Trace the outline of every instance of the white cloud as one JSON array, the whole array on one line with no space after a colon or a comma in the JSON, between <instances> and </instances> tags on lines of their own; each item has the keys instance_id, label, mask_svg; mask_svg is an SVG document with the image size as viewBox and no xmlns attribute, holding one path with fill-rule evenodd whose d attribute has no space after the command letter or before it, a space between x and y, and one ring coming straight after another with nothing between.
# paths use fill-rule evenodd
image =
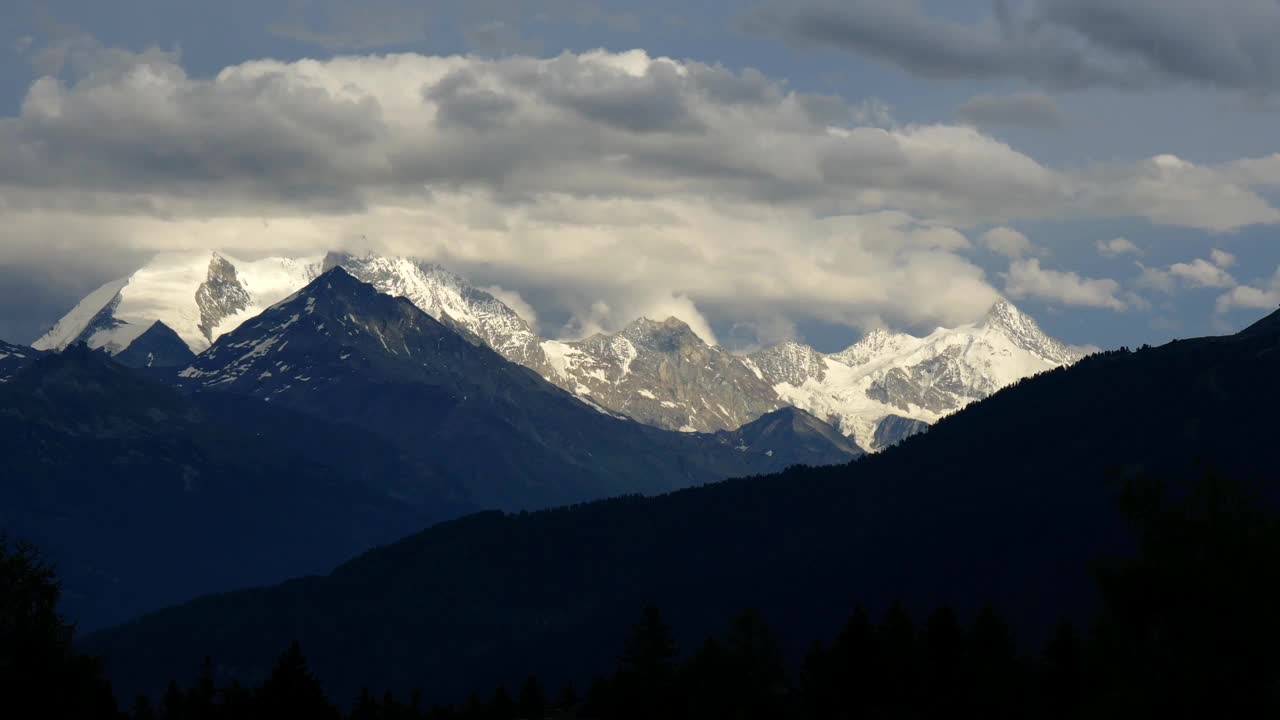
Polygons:
<instances>
[{"instance_id":1,"label":"white cloud","mask_svg":"<svg viewBox=\"0 0 1280 720\"><path fill-rule=\"evenodd\" d=\"M1128 306L1117 296L1120 291L1119 283L1110 279L1096 279L1084 278L1075 273L1042 269L1038 258L1012 261L1007 276L1006 291L1011 297L1018 298L1032 297L1072 306L1104 308L1123 312Z\"/></svg>"},{"instance_id":2,"label":"white cloud","mask_svg":"<svg viewBox=\"0 0 1280 720\"><path fill-rule=\"evenodd\" d=\"M1138 246L1126 238L1122 237L1118 237L1110 240L1097 240L1096 247L1099 253L1106 257L1113 258L1128 254L1141 255L1142 251Z\"/></svg>"},{"instance_id":3,"label":"white cloud","mask_svg":"<svg viewBox=\"0 0 1280 720\"><path fill-rule=\"evenodd\" d=\"M1213 264L1221 268L1228 268L1235 264L1236 260L1236 256L1216 248L1211 250L1210 257Z\"/></svg>"},{"instance_id":4,"label":"white cloud","mask_svg":"<svg viewBox=\"0 0 1280 720\"><path fill-rule=\"evenodd\" d=\"M1035 248L1026 236L1020 232L1007 227L1000 226L992 229L983 234L981 239L984 246L993 252L1012 259L1020 258L1027 255L1034 254Z\"/></svg>"},{"instance_id":5,"label":"white cloud","mask_svg":"<svg viewBox=\"0 0 1280 720\"><path fill-rule=\"evenodd\" d=\"M1236 308L1249 309L1274 310L1280 303L1280 267L1273 276L1255 286L1245 285L1237 286L1220 296L1217 300L1216 306L1219 313L1224 313Z\"/></svg>"},{"instance_id":6,"label":"white cloud","mask_svg":"<svg viewBox=\"0 0 1280 720\"><path fill-rule=\"evenodd\" d=\"M499 286L494 285L481 288L517 313L516 314L533 328L536 332L538 328L538 314L535 308L527 302L519 292L512 290L505 289Z\"/></svg>"},{"instance_id":7,"label":"white cloud","mask_svg":"<svg viewBox=\"0 0 1280 720\"><path fill-rule=\"evenodd\" d=\"M575 328L614 329L641 314L674 314L711 338L711 321L750 321L777 315L862 326L874 320L913 326L949 325L974 320L999 296L968 253L967 228L1038 218L1119 214L1222 230L1280 218L1250 187L1272 178L1267 162L1205 167L1156 162L1067 172L1053 169L972 127L894 124L886 106L798 92L756 71L652 57L642 51L490 59L397 54L283 62L261 60L228 67L210 78L189 76L172 52L125 53L72 45L50 62L67 71L32 83L17 116L0 119L0 220L5 228L0 263L38 263L50 243L73 244L86 256L217 246L243 255L310 252L350 245L364 235L371 249L435 259L483 284L512 288L573 315ZM1120 303L1105 282L1044 270L1028 260L1013 287L1113 308ZM1019 252L1015 231L1005 229L1000 244L1006 254Z\"/></svg>"},{"instance_id":8,"label":"white cloud","mask_svg":"<svg viewBox=\"0 0 1280 720\"><path fill-rule=\"evenodd\" d=\"M1080 202L1098 214L1116 216L1141 215L1158 224L1193 228L1215 232L1230 232L1248 225L1280 223L1280 211L1254 189L1263 185L1240 171L1235 164L1215 165L1197 165L1167 153L1139 163L1097 167L1084 173L1079 189L1084 195Z\"/></svg>"},{"instance_id":9,"label":"white cloud","mask_svg":"<svg viewBox=\"0 0 1280 720\"><path fill-rule=\"evenodd\" d=\"M1176 263L1170 266L1168 271L1170 275L1180 279L1187 285L1194 288L1221 288L1232 287L1236 285L1236 280L1221 267L1203 259L1196 259L1189 263Z\"/></svg>"}]
</instances>

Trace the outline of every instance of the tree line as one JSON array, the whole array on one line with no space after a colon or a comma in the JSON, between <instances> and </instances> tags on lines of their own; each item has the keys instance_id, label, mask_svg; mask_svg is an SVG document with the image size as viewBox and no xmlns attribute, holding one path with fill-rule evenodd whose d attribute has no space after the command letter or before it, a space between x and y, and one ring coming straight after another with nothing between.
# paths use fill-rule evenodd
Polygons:
<instances>
[{"instance_id":1,"label":"tree line","mask_svg":"<svg viewBox=\"0 0 1280 720\"><path fill-rule=\"evenodd\" d=\"M1179 495L1152 483L1132 483L1122 497L1138 536L1135 556L1099 563L1095 571L1102 608L1084 628L1064 622L1039 649L1025 650L998 611L989 607L966 619L948 606L915 618L900 603L877 615L856 607L845 625L795 663L789 663L764 617L749 609L730 621L727 632L683 653L658 608L648 607L630 630L616 666L578 692L572 685L548 687L534 674L517 687L488 689L457 705L434 705L418 694L400 698L366 689L355 698L329 698L296 643L284 650L271 673L257 685L217 684L211 659L191 679L171 682L161 698L139 697L121 708L104 676L102 662L75 652L73 627L57 614L59 588L55 573L32 546L0 539L0 713L7 717L160 720L223 720L297 718L368 720L549 720L553 718L636 720L696 718L830 720L983 716L989 718L1250 717L1280 710L1280 520L1236 485L1210 479Z\"/></svg>"}]
</instances>

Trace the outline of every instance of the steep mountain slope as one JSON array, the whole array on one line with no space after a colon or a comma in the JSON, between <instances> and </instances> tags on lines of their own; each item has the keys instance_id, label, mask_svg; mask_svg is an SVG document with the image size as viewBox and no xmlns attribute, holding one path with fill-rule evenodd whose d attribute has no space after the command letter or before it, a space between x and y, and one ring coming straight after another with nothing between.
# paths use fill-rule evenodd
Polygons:
<instances>
[{"instance_id":1,"label":"steep mountain slope","mask_svg":"<svg viewBox=\"0 0 1280 720\"><path fill-rule=\"evenodd\" d=\"M306 284L320 272L320 258L269 258L249 263L212 252L161 254L130 276L108 283L89 295L33 345L38 349L59 351L79 342L118 357L159 321L176 333L193 353L206 349L216 338ZM151 352L138 350L134 356L145 358Z\"/></svg>"},{"instance_id":2,"label":"steep mountain slope","mask_svg":"<svg viewBox=\"0 0 1280 720\"><path fill-rule=\"evenodd\" d=\"M1032 641L1063 616L1084 618L1093 605L1092 561L1126 549L1130 540L1116 500L1125 478L1148 474L1178 482L1211 468L1225 476L1264 481L1257 489L1280 504L1273 411L1280 401L1280 315L1236 336L1181 341L1156 349L1105 353L1016 384L936 424L929 432L848 466L797 470L777 476L727 482L654 498L617 500L529 515L484 514L445 524L351 562L330 575L259 592L206 598L98 636L88 646L111 657L111 670L123 689L145 687L209 654L243 680L263 675L289 640L299 639L337 697L351 697L362 684L403 690L421 685L429 697L450 700L462 689L513 683L534 670L547 683L584 679L617 658L622 639L617 633L649 602L661 607L687 649L718 630L721 619L746 607L758 607L794 653L836 630L857 602L877 612L899 598L917 613L950 602L966 613L992 602Z\"/></svg>"},{"instance_id":3,"label":"steep mountain slope","mask_svg":"<svg viewBox=\"0 0 1280 720\"><path fill-rule=\"evenodd\" d=\"M403 258L390 258L374 255L360 257L331 252L323 262L324 271L340 266L358 279L386 294L407 299L436 320L449 319L477 337L507 360L528 367L544 377L549 377L552 368L542 348L542 340L516 312L490 294L472 286L459 277L439 266Z\"/></svg>"},{"instance_id":4,"label":"steep mountain slope","mask_svg":"<svg viewBox=\"0 0 1280 720\"><path fill-rule=\"evenodd\" d=\"M31 348L15 345L0 341L0 383L5 383L24 368L36 360L42 353Z\"/></svg>"},{"instance_id":5,"label":"steep mountain slope","mask_svg":"<svg viewBox=\"0 0 1280 720\"><path fill-rule=\"evenodd\" d=\"M186 382L205 391L223 391L252 396L374 431L391 439L467 489L469 499L481 506L516 509L579 501L628 492L657 492L741 475L781 469L785 458L771 456L768 449L738 448L722 438L664 432L594 410L531 372L438 322L405 298L386 295L336 266L301 291L224 336L180 374ZM828 446L826 457L846 460L856 455L844 443Z\"/></svg>"},{"instance_id":6,"label":"steep mountain slope","mask_svg":"<svg viewBox=\"0 0 1280 720\"><path fill-rule=\"evenodd\" d=\"M161 321L155 321L148 329L134 339L123 349L113 354L114 360L127 367L138 368L162 368L185 367L196 357L186 343L170 328Z\"/></svg>"},{"instance_id":7,"label":"steep mountain slope","mask_svg":"<svg viewBox=\"0 0 1280 720\"><path fill-rule=\"evenodd\" d=\"M450 498L450 487L407 461L392 445L374 436L245 398L228 395L185 396L168 387L150 382L82 345L43 357L0 388L0 531L37 541L57 564L66 589L66 612L84 628L96 628L202 593L271 582L323 570L370 547L390 541L469 507ZM422 499L412 507L394 498L405 484L418 489ZM425 488L435 486L434 498L427 502Z\"/></svg>"},{"instance_id":8,"label":"steep mountain slope","mask_svg":"<svg viewBox=\"0 0 1280 720\"><path fill-rule=\"evenodd\" d=\"M715 436L727 444L742 451L762 451L782 467L805 465L815 467L840 464L861 455L862 451L833 427L804 411L791 407L784 407L732 431L722 431Z\"/></svg>"},{"instance_id":9,"label":"steep mountain slope","mask_svg":"<svg viewBox=\"0 0 1280 720\"><path fill-rule=\"evenodd\" d=\"M1025 377L1078 361L1082 354L1045 335L1032 319L1002 300L979 322L953 329L940 328L925 338L876 330L845 351L825 356L792 342L754 354L750 359L783 400L831 422L865 448L877 450L903 437L902 419L932 423ZM879 428L887 420L892 427Z\"/></svg>"}]
</instances>

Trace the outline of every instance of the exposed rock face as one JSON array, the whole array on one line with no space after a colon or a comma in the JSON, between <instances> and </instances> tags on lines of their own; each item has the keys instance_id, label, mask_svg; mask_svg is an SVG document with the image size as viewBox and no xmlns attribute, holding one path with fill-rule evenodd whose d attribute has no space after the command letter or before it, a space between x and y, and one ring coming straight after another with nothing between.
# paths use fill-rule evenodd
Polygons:
<instances>
[{"instance_id":1,"label":"exposed rock face","mask_svg":"<svg viewBox=\"0 0 1280 720\"><path fill-rule=\"evenodd\" d=\"M227 319L244 311L250 306L251 300L249 293L241 283L235 266L220 255L214 253L209 265L207 280L199 286L194 296L200 317L198 328L203 336L211 343L215 338L214 331Z\"/></svg>"},{"instance_id":2,"label":"exposed rock face","mask_svg":"<svg viewBox=\"0 0 1280 720\"><path fill-rule=\"evenodd\" d=\"M672 317L660 322L642 317L617 334L601 334L576 342L543 342L555 372L548 378L575 394L647 424L689 432L712 432L737 428L783 406L768 383L740 357L702 341L685 323Z\"/></svg>"},{"instance_id":3,"label":"exposed rock face","mask_svg":"<svg viewBox=\"0 0 1280 720\"><path fill-rule=\"evenodd\" d=\"M765 381L771 386L784 383L799 386L811 379L820 382L825 379L826 370L822 355L807 345L793 341L787 341L751 355L747 362L759 371Z\"/></svg>"}]
</instances>

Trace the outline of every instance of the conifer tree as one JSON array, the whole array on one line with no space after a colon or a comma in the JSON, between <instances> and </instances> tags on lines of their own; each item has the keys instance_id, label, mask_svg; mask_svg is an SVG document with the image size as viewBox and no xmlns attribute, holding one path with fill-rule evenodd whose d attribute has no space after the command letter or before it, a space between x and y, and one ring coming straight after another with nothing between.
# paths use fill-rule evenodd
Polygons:
<instances>
[{"instance_id":1,"label":"conifer tree","mask_svg":"<svg viewBox=\"0 0 1280 720\"><path fill-rule=\"evenodd\" d=\"M54 571L32 544L15 542L0 534L0 702L5 714L14 717L70 717L90 719L116 717L118 709L110 687L103 677L101 664L98 660L81 656L73 650L74 627L58 613L62 587Z\"/></svg>"},{"instance_id":2,"label":"conifer tree","mask_svg":"<svg viewBox=\"0 0 1280 720\"><path fill-rule=\"evenodd\" d=\"M546 696L536 678L531 676L525 681L520 694L518 708L519 717L529 720L541 720L545 717L547 709Z\"/></svg>"},{"instance_id":3,"label":"conifer tree","mask_svg":"<svg viewBox=\"0 0 1280 720\"><path fill-rule=\"evenodd\" d=\"M337 709L328 701L318 680L311 672L299 643L295 641L281 657L259 692L258 703L260 714L269 717L296 717L323 720L340 717Z\"/></svg>"},{"instance_id":4,"label":"conifer tree","mask_svg":"<svg viewBox=\"0 0 1280 720\"><path fill-rule=\"evenodd\" d=\"M488 706L487 715L491 720L513 720L516 718L517 708L509 692L505 686L500 686L496 690Z\"/></svg>"},{"instance_id":5,"label":"conifer tree","mask_svg":"<svg viewBox=\"0 0 1280 720\"><path fill-rule=\"evenodd\" d=\"M641 620L633 628L621 658L621 669L616 678L614 690L618 716L625 719L646 720L670 715L676 668L677 649L671 629L663 620L657 608L650 606L644 610Z\"/></svg>"}]
</instances>

